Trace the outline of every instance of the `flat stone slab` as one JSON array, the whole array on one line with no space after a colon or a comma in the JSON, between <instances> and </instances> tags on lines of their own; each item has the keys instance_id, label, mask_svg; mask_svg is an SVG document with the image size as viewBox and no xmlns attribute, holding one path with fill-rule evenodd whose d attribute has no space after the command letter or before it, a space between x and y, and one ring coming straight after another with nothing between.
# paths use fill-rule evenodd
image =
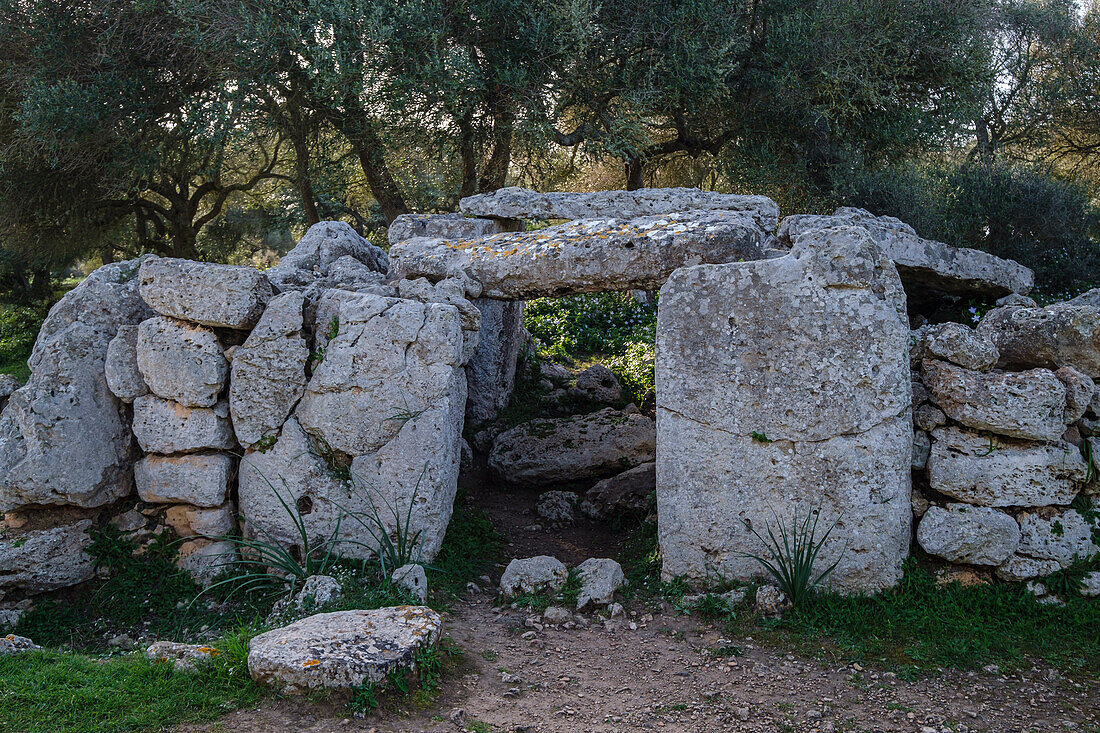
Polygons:
<instances>
[{"instance_id":1,"label":"flat stone slab","mask_svg":"<svg viewBox=\"0 0 1100 733\"><path fill-rule=\"evenodd\" d=\"M779 224L778 235L780 241L792 245L799 235L818 229L854 225L863 226L894 263L903 282L908 288L914 286L959 294L976 294L997 297L1012 293L1026 294L1034 286L1034 272L1014 261L1000 258L979 250L957 247L919 237L910 226L893 217L877 217L867 211L858 208L842 207L829 216L813 215L796 215L787 217Z\"/></svg>"},{"instance_id":2,"label":"flat stone slab","mask_svg":"<svg viewBox=\"0 0 1100 733\"><path fill-rule=\"evenodd\" d=\"M321 688L354 688L369 682L381 682L394 670L415 669L415 658L418 651L436 644L442 632L442 618L435 612L423 606L398 606L384 609L344 611L314 615L282 628L252 638L248 659L249 673L255 681L271 685L284 693L298 694Z\"/></svg>"},{"instance_id":3,"label":"flat stone slab","mask_svg":"<svg viewBox=\"0 0 1100 733\"><path fill-rule=\"evenodd\" d=\"M444 213L442 214L404 214L397 217L391 222L387 230L388 243L392 245L415 237L427 237L449 239L464 239L481 237L503 232L523 230L523 223L493 218L483 218L467 217L460 213Z\"/></svg>"},{"instance_id":4,"label":"flat stone slab","mask_svg":"<svg viewBox=\"0 0 1100 733\"><path fill-rule=\"evenodd\" d=\"M766 196L729 194L705 191L695 188L675 188L641 189L633 191L613 190L588 193L582 192L551 192L543 193L520 187L506 187L493 192L466 197L460 201L460 212L469 215L517 219L552 219L627 218L661 215L691 210L718 210L749 212L766 231L774 232L778 224L779 206Z\"/></svg>"},{"instance_id":5,"label":"flat stone slab","mask_svg":"<svg viewBox=\"0 0 1100 733\"><path fill-rule=\"evenodd\" d=\"M705 211L693 210L656 217L585 219L529 232L503 233L481 238L463 239L415 238L392 246L390 278L426 277L433 281L464 273L484 287L482 297L515 300L605 291L652 290L660 287L674 270L689 265L764 259L769 237L748 212L719 210Z\"/></svg>"},{"instance_id":6,"label":"flat stone slab","mask_svg":"<svg viewBox=\"0 0 1100 733\"><path fill-rule=\"evenodd\" d=\"M139 273L141 298L157 313L208 326L247 329L255 325L272 293L272 288L265 274L251 267L199 262L174 258L151 258L143 262Z\"/></svg>"}]
</instances>

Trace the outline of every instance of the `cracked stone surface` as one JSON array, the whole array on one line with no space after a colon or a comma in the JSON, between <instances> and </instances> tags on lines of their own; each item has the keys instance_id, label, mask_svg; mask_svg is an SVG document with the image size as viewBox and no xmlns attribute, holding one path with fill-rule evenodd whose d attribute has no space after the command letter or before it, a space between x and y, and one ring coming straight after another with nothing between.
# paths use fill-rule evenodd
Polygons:
<instances>
[{"instance_id":1,"label":"cracked stone surface","mask_svg":"<svg viewBox=\"0 0 1100 733\"><path fill-rule=\"evenodd\" d=\"M223 390L229 375L229 365L217 337L211 329L163 316L156 316L139 324L136 348L137 363L143 379L153 393L160 397L174 401L189 407L212 407Z\"/></svg>"},{"instance_id":2,"label":"cracked stone surface","mask_svg":"<svg viewBox=\"0 0 1100 733\"><path fill-rule=\"evenodd\" d=\"M676 268L689 265L765 258L769 237L747 212L715 210L685 212L629 219L585 219L530 232L504 233L481 238L453 240L422 238L405 241L391 248L391 277L439 279L463 273L483 286L482 297L512 300L614 290L656 290Z\"/></svg>"},{"instance_id":3,"label":"cracked stone surface","mask_svg":"<svg viewBox=\"0 0 1100 733\"><path fill-rule=\"evenodd\" d=\"M1000 355L998 366L1007 369L1045 368L1055 370L1063 366L1070 366L1093 379L1100 379L1100 305L1090 305L1086 302L1070 301L1040 308L1010 307L996 308L988 312L978 325L977 330L991 340L998 348Z\"/></svg>"},{"instance_id":4,"label":"cracked stone surface","mask_svg":"<svg viewBox=\"0 0 1100 733\"><path fill-rule=\"evenodd\" d=\"M259 318L271 293L271 286L265 274L251 267L199 262L173 258L150 258L142 263L139 277L141 298L157 313L179 319L208 326L244 329L251 328Z\"/></svg>"},{"instance_id":5,"label":"cracked stone surface","mask_svg":"<svg viewBox=\"0 0 1100 733\"><path fill-rule=\"evenodd\" d=\"M92 526L91 520L83 520L73 524L29 532L10 539L0 539L0 598L6 590L16 589L31 594L45 592L78 584L93 577L95 569L95 559L85 551L91 545L91 538L88 533Z\"/></svg>"},{"instance_id":6,"label":"cracked stone surface","mask_svg":"<svg viewBox=\"0 0 1100 733\"><path fill-rule=\"evenodd\" d=\"M1020 528L1014 519L1009 515L991 508L971 506L966 504L949 504L945 507L933 506L923 515L917 528L916 537L919 544L928 553L955 562L979 565L1000 565L1016 551L1020 543Z\"/></svg>"},{"instance_id":7,"label":"cracked stone surface","mask_svg":"<svg viewBox=\"0 0 1100 733\"><path fill-rule=\"evenodd\" d=\"M661 291L657 329L657 502L664 577L751 579L760 575L758 563L740 554L764 550L754 533L779 520L787 525L819 509L823 529L837 522L821 562L841 561L828 583L841 592L868 592L893 585L900 579L911 536L910 471L913 444L908 324L904 292L894 266L863 228L845 227L803 234L789 255L766 261L691 267L677 271Z\"/></svg>"},{"instance_id":8,"label":"cracked stone surface","mask_svg":"<svg viewBox=\"0 0 1100 733\"><path fill-rule=\"evenodd\" d=\"M442 214L405 214L397 216L390 224L387 230L388 241L391 246L400 242L417 237L426 237L446 239L464 239L475 238L508 231L523 231L523 222L493 218L483 218L467 217L460 213L444 213Z\"/></svg>"}]
</instances>

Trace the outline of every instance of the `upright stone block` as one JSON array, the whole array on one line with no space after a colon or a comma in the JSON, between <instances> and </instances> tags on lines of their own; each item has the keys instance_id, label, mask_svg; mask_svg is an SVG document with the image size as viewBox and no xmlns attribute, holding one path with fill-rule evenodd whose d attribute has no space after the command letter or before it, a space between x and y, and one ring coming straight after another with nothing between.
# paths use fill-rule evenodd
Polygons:
<instances>
[{"instance_id":1,"label":"upright stone block","mask_svg":"<svg viewBox=\"0 0 1100 733\"><path fill-rule=\"evenodd\" d=\"M840 558L828 585L843 592L870 592L898 582L911 539L910 474L912 443L909 335L904 293L895 267L862 228L839 228L802 235L789 255L771 260L684 268L675 272L661 291L657 333L657 501L664 576L703 579L760 577L763 569L745 554L764 551L753 530L765 535L774 513L785 526L820 509L819 535L836 520L836 526L818 561L820 570Z\"/></svg>"},{"instance_id":2,"label":"upright stone block","mask_svg":"<svg viewBox=\"0 0 1100 733\"><path fill-rule=\"evenodd\" d=\"M503 301L484 298L473 301L481 313L481 326L479 343L466 367L468 394L466 409L466 419L469 424L476 425L493 419L508 404L513 390L518 357L524 340L523 321L524 302L518 301Z\"/></svg>"}]
</instances>

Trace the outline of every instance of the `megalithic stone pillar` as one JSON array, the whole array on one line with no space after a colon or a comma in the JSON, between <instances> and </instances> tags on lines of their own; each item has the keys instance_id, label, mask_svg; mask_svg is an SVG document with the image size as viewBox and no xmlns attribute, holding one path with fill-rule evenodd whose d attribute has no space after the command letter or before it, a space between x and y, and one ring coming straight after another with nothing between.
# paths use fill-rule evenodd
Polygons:
<instances>
[{"instance_id":1,"label":"megalithic stone pillar","mask_svg":"<svg viewBox=\"0 0 1100 733\"><path fill-rule=\"evenodd\" d=\"M729 578L745 580L763 575L761 565L744 553L762 554L764 548L752 529L767 537L767 528L803 519L812 511L820 511L819 537L835 521L836 525L818 560L818 572L839 558L839 565L826 584L844 593L872 592L898 582L911 539L910 476L912 438L909 336L905 296L896 268L865 230L852 226L810 232L798 237L790 254L777 259L679 268L661 290L657 332L657 501L664 576L699 580Z\"/></svg>"}]
</instances>

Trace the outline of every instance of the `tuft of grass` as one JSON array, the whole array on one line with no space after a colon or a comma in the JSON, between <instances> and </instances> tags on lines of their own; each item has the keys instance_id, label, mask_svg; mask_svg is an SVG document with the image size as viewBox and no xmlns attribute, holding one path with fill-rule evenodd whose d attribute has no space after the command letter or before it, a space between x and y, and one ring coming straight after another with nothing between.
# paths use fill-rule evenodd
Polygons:
<instances>
[{"instance_id":1,"label":"tuft of grass","mask_svg":"<svg viewBox=\"0 0 1100 733\"><path fill-rule=\"evenodd\" d=\"M752 525L748 524L750 530L764 546L766 555L739 553L758 562L776 582L778 587L790 600L794 607L804 604L815 590L838 566L840 557L829 566L815 575L815 566L820 553L840 518L833 522L819 539L817 535L821 512L819 508L809 511L802 521L793 518L790 527L784 525L773 510L772 515L778 528L773 530L770 522L766 527L767 538L761 535Z\"/></svg>"},{"instance_id":2,"label":"tuft of grass","mask_svg":"<svg viewBox=\"0 0 1100 733\"><path fill-rule=\"evenodd\" d=\"M465 593L467 582L475 580L503 557L506 538L495 529L487 513L471 506L465 494L460 492L454 503L454 510L439 553L430 567L426 568L429 578L429 587L448 596L456 596Z\"/></svg>"}]
</instances>

